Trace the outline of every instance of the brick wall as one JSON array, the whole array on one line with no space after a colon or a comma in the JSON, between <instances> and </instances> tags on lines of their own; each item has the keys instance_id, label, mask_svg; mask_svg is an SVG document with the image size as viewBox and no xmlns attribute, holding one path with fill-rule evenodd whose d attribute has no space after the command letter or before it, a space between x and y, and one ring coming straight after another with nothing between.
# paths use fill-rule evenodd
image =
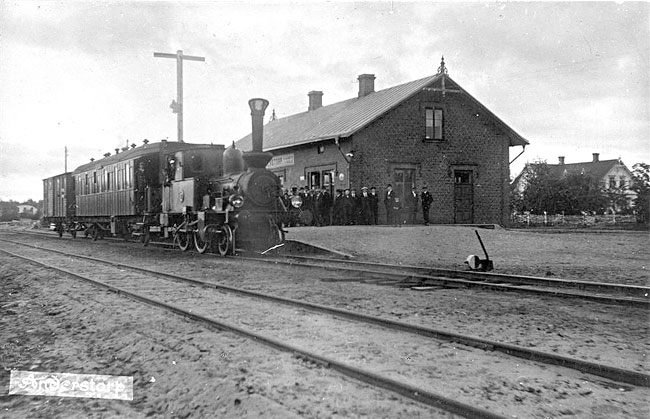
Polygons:
<instances>
[{"instance_id":1,"label":"brick wall","mask_svg":"<svg viewBox=\"0 0 650 419\"><path fill-rule=\"evenodd\" d=\"M392 171L395 166L415 168L418 193L426 183L434 198L430 213L431 223L454 224L454 169L472 170L474 189L474 223L493 223L505 225L509 220L508 206L509 188L509 140L470 99L458 93L449 93L443 98L440 93L423 92L403 103L351 137L340 140L341 154L333 140L274 151L274 155L294 153L294 166L272 169L276 173L282 173L285 177L285 187L309 185L306 173L310 167L331 167L335 172L335 189L351 187L356 188L376 186L382 201L386 184L393 183ZM444 142L424 142L425 126L425 110L429 105L444 108ZM352 150L356 153L349 165L343 155ZM380 203L380 222L386 222L384 206ZM317 143L325 146L323 154L317 153ZM422 221L421 206L418 212L418 221ZM338 179L340 174L344 176L343 180Z\"/></svg>"},{"instance_id":2,"label":"brick wall","mask_svg":"<svg viewBox=\"0 0 650 419\"><path fill-rule=\"evenodd\" d=\"M454 224L454 168L471 170L474 175L474 222L506 224L508 220L509 157L508 140L480 110L472 101L457 93L448 93L444 99L439 93L435 95L424 92L407 101L355 135L351 145L356 155L351 167L351 184L364 185L377 185L382 191L387 183L392 183L392 167L403 165L416 168L416 183L418 190L426 183L434 198L430 215L432 223ZM431 105L444 108L444 142L424 142L425 121L424 108ZM385 219L384 209L380 207L380 219Z\"/></svg>"}]
</instances>

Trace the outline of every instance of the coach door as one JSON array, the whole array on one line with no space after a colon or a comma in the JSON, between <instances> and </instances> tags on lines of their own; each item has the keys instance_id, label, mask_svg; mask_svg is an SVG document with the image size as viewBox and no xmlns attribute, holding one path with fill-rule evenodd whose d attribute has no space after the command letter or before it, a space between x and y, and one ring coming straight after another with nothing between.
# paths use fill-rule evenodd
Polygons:
<instances>
[{"instance_id":1,"label":"coach door","mask_svg":"<svg viewBox=\"0 0 650 419\"><path fill-rule=\"evenodd\" d=\"M470 170L454 170L454 223L459 224L471 224L474 222L473 217L473 172Z\"/></svg>"}]
</instances>

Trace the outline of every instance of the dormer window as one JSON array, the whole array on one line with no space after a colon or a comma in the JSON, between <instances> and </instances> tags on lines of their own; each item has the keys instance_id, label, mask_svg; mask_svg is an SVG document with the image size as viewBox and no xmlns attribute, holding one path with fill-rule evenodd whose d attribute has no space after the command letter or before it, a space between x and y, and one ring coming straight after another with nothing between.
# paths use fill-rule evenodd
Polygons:
<instances>
[{"instance_id":1,"label":"dormer window","mask_svg":"<svg viewBox=\"0 0 650 419\"><path fill-rule=\"evenodd\" d=\"M444 140L443 131L443 109L433 107L435 108L425 108L425 116L426 120L425 125L425 140L441 141Z\"/></svg>"}]
</instances>

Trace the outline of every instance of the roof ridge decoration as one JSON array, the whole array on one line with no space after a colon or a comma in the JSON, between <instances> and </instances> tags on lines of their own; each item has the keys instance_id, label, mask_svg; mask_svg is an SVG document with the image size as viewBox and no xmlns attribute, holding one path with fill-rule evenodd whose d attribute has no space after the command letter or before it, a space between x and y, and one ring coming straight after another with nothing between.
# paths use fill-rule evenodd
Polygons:
<instances>
[{"instance_id":1,"label":"roof ridge decoration","mask_svg":"<svg viewBox=\"0 0 650 419\"><path fill-rule=\"evenodd\" d=\"M445 65L444 58L444 56L441 56L441 63L437 70L437 74L443 74L447 75L448 74L448 70Z\"/></svg>"}]
</instances>

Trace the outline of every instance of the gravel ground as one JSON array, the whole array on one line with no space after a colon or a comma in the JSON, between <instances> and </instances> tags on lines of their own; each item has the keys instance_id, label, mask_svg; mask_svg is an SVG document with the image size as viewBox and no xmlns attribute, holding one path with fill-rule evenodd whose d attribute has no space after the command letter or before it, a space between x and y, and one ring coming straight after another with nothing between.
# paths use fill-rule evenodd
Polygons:
<instances>
[{"instance_id":1,"label":"gravel ground","mask_svg":"<svg viewBox=\"0 0 650 419\"><path fill-rule=\"evenodd\" d=\"M123 298L101 292L81 299L66 281L55 289L37 268L24 270L2 258L0 265L2 324L0 358L4 369L133 375L140 395L132 403L14 396L0 398L0 417L127 417L139 415L205 417L382 417L424 417L447 417L413 403L345 381L342 388L323 388L328 371L314 366L305 369L304 363L284 354L269 355L268 348L251 349L251 343L224 333L215 333L145 308L114 311L116 306L126 307ZM325 282L334 275L330 272L299 274L282 267L243 265L235 261L98 242L45 240L42 245L74 249L77 253L96 254L134 263L146 256L155 259L157 268L227 284L335 306L442 329L530 347L649 373L650 330L647 311L590 303L497 294L470 290L440 290L433 292L418 292L351 282ZM636 233L586 233L552 234L479 229L498 272L643 284L648 284L648 235ZM506 382L495 382L463 362L462 358L445 360L446 368L466 368L478 375L475 385L463 385L461 391L488 400L509 395L512 404L522 406L516 417L644 418L650 416L647 390L624 385L615 388L621 394L603 399L594 396L613 384L605 380L587 378L579 387L559 380L550 387L535 377L514 377ZM482 254L473 228L431 226L394 228L291 228L288 237L327 246L369 260L462 269L466 254ZM422 354L407 354L411 363L418 363ZM19 292L6 295L14 286ZM54 292L69 292L60 298ZM523 406L539 406L532 410Z\"/></svg>"},{"instance_id":2,"label":"gravel ground","mask_svg":"<svg viewBox=\"0 0 650 419\"><path fill-rule=\"evenodd\" d=\"M468 255L473 254L485 258L475 232L479 232L490 258L494 261L495 272L500 273L539 276L552 276L561 278L620 283L632 285L650 285L650 234L646 232L576 230L545 232L541 230L507 230L500 228L491 229L454 226L435 226L375 227L354 226L350 227L301 227L288 229L287 238L304 241L350 254L360 259L389 263L419 265L452 269L467 269L463 263Z\"/></svg>"}]
</instances>

